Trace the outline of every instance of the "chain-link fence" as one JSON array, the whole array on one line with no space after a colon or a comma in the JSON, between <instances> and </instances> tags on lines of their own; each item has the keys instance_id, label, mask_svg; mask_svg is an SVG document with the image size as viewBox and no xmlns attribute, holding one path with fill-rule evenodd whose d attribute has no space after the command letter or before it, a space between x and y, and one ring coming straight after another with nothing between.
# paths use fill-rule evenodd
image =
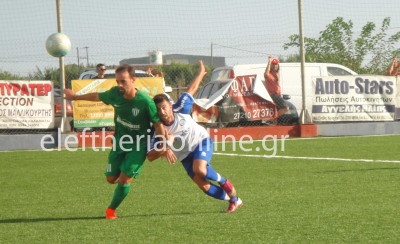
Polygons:
<instances>
[{"instance_id":1,"label":"chain-link fence","mask_svg":"<svg viewBox=\"0 0 400 244\"><path fill-rule=\"evenodd\" d=\"M271 3L266 1L219 1L183 2L179 0L167 1L123 1L115 2L103 0L87 1L61 1L63 31L71 41L71 50L65 57L65 86L70 89L72 81L82 78L82 74L94 72L98 63L103 63L111 73L119 65L125 63L133 65L144 74L149 67L163 72L165 85L172 88L171 97L175 100L181 95L197 73L198 60L204 60L208 72L196 97L210 98L227 82L236 77L257 75L265 87L264 73L270 55L279 60L281 92L288 108L281 117L275 118L279 111L271 102L257 101L245 108L242 102L230 96L231 100L218 101L212 108L198 108L197 121L211 126L284 125L296 124L302 108L301 75L300 69L298 1L288 0ZM46 53L45 42L50 34L57 32L56 1L41 0L37 1L20 0L1 3L0 71L0 133L30 133L56 130L60 125L60 90L60 77L59 60ZM312 76L338 76L359 74L368 75L383 75L392 62L393 57L399 53L400 25L399 2L386 0L378 1L340 1L335 2L315 1L302 1L305 41L305 61L310 64L305 67L306 96L307 108L311 113ZM13 97L24 97L32 91L28 89L24 94L14 89L16 81L28 81L35 84L39 81L51 81L52 87L51 98L42 102L52 104L44 108L53 110L51 129L43 123L42 128L24 127L23 117L36 117L26 109L34 108L10 102ZM241 83L242 95L256 86L255 79L247 83ZM73 104L67 104L67 122L72 124ZM219 109L217 118L215 109Z\"/></svg>"}]
</instances>

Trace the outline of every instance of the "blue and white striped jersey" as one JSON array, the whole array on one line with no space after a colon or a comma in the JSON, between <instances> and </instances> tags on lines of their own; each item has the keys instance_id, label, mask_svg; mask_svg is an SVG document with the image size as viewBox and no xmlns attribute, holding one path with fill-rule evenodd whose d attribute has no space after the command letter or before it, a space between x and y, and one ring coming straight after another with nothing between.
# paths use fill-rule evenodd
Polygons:
<instances>
[{"instance_id":1,"label":"blue and white striped jersey","mask_svg":"<svg viewBox=\"0 0 400 244\"><path fill-rule=\"evenodd\" d=\"M207 130L203 127L199 125L191 118L190 114L191 108L194 102L194 98L188 93L184 93L173 106L174 120L171 125L163 125L168 134L172 134L175 138L172 149L179 161L181 161L188 156L190 152L193 152L196 147L201 143L203 139L209 137ZM158 141L156 137L154 140L154 132L151 136L151 141L149 151L154 148L154 144Z\"/></svg>"}]
</instances>

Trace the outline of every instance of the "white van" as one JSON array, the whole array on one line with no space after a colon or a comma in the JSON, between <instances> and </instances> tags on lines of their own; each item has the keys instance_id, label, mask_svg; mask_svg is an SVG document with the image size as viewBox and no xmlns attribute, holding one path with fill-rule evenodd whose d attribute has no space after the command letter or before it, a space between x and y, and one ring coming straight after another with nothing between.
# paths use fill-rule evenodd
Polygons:
<instances>
[{"instance_id":1,"label":"white van","mask_svg":"<svg viewBox=\"0 0 400 244\"><path fill-rule=\"evenodd\" d=\"M297 109L299 114L300 114L302 107L301 69L301 63L279 63L281 79L281 86L282 94L290 95L290 100ZM306 108L310 114L311 113L312 101L312 81L311 77L316 76L331 76L352 75L356 75L358 74L348 68L338 64L328 63L305 63L306 104ZM219 67L214 70L212 74L211 81L220 81L229 80L237 76L257 74L264 82L264 74L267 64L243 64Z\"/></svg>"}]
</instances>

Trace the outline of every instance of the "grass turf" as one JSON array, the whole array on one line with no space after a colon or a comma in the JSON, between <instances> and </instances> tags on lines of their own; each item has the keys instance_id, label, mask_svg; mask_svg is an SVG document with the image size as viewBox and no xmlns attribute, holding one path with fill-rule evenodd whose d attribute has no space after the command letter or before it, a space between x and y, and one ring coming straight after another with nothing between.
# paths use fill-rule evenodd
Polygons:
<instances>
[{"instance_id":1,"label":"grass turf","mask_svg":"<svg viewBox=\"0 0 400 244\"><path fill-rule=\"evenodd\" d=\"M223 213L228 203L210 198L203 193L192 183L179 163L170 166L164 161L146 162L140 177L132 183L131 191L117 211L119 220L105 220L104 212L111 199L115 185L106 184L104 173L108 152L80 151L75 152L61 151L46 152L40 151L17 151L0 153L0 182L1 186L0 203L0 242L9 243L129 243L207 243L365 243L399 243L400 216L399 212L400 162L361 162L356 159L398 160L400 136L365 137L321 138L306 140L286 140L283 152L281 142L277 143L277 156L347 158L355 161L314 160L291 158L254 158L242 156L213 155L212 164L216 171L229 178L234 184L245 205L236 212L229 214ZM264 150L256 151L256 147L262 148L261 142L255 142L244 147L254 149L250 152L234 151L231 143L227 143L225 153L261 155L271 153ZM267 146L271 147L273 142L268 142ZM218 152L222 152L220 143Z\"/></svg>"}]
</instances>

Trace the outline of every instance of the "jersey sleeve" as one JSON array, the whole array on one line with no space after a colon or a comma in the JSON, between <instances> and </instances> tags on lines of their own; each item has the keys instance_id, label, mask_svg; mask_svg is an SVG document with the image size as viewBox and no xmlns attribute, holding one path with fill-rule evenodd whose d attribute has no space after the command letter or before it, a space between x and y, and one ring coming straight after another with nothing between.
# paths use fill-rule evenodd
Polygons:
<instances>
[{"instance_id":1,"label":"jersey sleeve","mask_svg":"<svg viewBox=\"0 0 400 244\"><path fill-rule=\"evenodd\" d=\"M99 99L104 103L107 105L112 104L113 102L113 97L115 97L111 94L113 94L113 88L111 88L111 89L104 92L99 93Z\"/></svg>"},{"instance_id":2,"label":"jersey sleeve","mask_svg":"<svg viewBox=\"0 0 400 244\"><path fill-rule=\"evenodd\" d=\"M188 93L186 92L182 94L182 95L174 105L173 103L173 111L176 112L184 114L190 114L191 109L194 102L194 98Z\"/></svg>"},{"instance_id":3,"label":"jersey sleeve","mask_svg":"<svg viewBox=\"0 0 400 244\"><path fill-rule=\"evenodd\" d=\"M148 112L149 118L152 123L156 123L160 121L159 115L158 115L156 106L153 100L150 99L149 103L148 104Z\"/></svg>"}]
</instances>

